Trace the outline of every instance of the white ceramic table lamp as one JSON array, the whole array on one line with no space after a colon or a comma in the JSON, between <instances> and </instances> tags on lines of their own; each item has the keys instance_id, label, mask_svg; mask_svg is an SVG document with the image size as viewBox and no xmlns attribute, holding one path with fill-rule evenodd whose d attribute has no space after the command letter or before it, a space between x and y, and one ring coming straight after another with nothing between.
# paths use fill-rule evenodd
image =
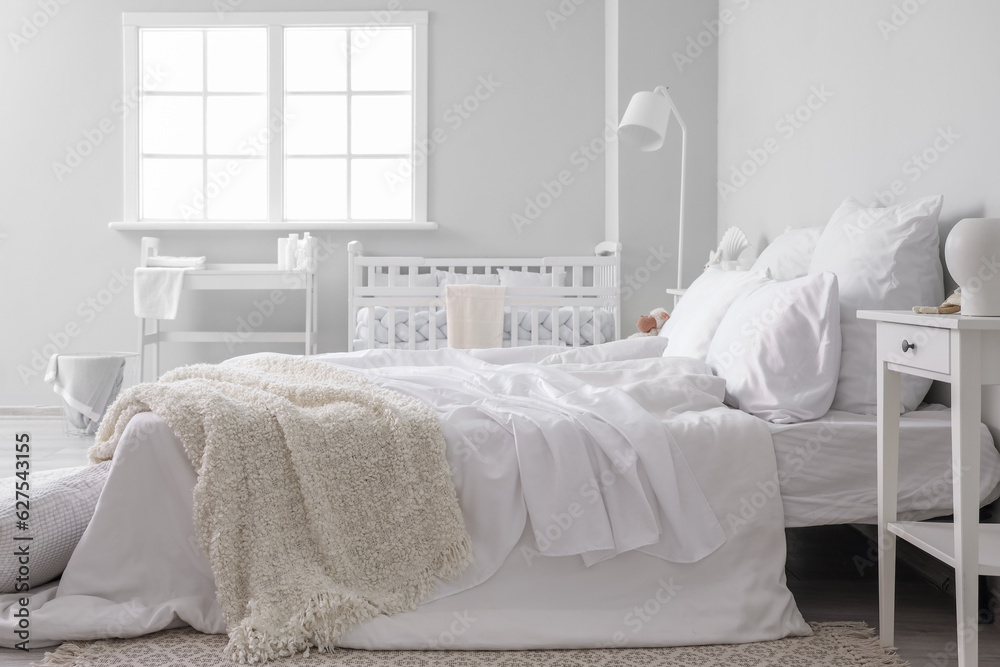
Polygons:
<instances>
[{"instance_id":1,"label":"white ceramic table lamp","mask_svg":"<svg viewBox=\"0 0 1000 667\"><path fill-rule=\"evenodd\" d=\"M1000 247L1000 218L968 218L960 221L949 234L945 246L945 257L949 272L962 289L961 315L978 316L1000 317L1000 272L996 269Z\"/></svg>"},{"instance_id":2,"label":"white ceramic table lamp","mask_svg":"<svg viewBox=\"0 0 1000 667\"><path fill-rule=\"evenodd\" d=\"M679 215L677 285L678 290L683 287L683 254L685 223L684 219L687 133L685 124L665 87L659 86L653 91L640 91L633 96L623 116L618 129L618 136L623 143L632 148L645 152L657 150L663 145L671 114L676 118L681 131L682 142L681 155L680 207Z\"/></svg>"}]
</instances>

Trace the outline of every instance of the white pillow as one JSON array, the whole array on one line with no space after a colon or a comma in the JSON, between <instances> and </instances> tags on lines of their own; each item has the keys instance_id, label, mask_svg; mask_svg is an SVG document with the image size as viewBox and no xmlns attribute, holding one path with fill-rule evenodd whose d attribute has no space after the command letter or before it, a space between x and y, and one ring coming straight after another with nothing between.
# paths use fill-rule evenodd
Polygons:
<instances>
[{"instance_id":1,"label":"white pillow","mask_svg":"<svg viewBox=\"0 0 1000 667\"><path fill-rule=\"evenodd\" d=\"M835 394L840 367L841 349L840 311L837 278L833 273L825 272L788 281L772 281L746 291L735 300L723 318L710 346L706 361L716 374L725 379L727 392L735 405L744 411L770 422L791 423L819 418L829 411Z\"/></svg>"},{"instance_id":2,"label":"white pillow","mask_svg":"<svg viewBox=\"0 0 1000 667\"><path fill-rule=\"evenodd\" d=\"M91 466L31 473L30 501L31 507L30 524L32 540L30 550L30 583L32 587L42 585L61 575L90 521L110 470L111 461ZM0 479L0 520L6 528L5 536L14 530L16 511L15 485L22 480L16 477ZM0 593L17 593L17 580L20 564L13 545L0 552Z\"/></svg>"},{"instance_id":3,"label":"white pillow","mask_svg":"<svg viewBox=\"0 0 1000 667\"><path fill-rule=\"evenodd\" d=\"M437 281L438 286L472 284L477 285L500 285L500 280L498 275L494 274L469 274L445 271L436 271Z\"/></svg>"},{"instance_id":4,"label":"white pillow","mask_svg":"<svg viewBox=\"0 0 1000 667\"><path fill-rule=\"evenodd\" d=\"M943 196L934 196L886 208L868 208L852 198L847 199L835 212L819 240L810 267L810 275L830 270L838 276L841 307L841 322L843 342L840 377L832 409L861 414L874 414L876 410L876 322L859 320L856 311L866 309L908 310L915 306L940 304L944 299L943 274L939 251L938 217L943 203ZM902 378L901 400L903 411L917 409L932 381L905 374Z\"/></svg>"},{"instance_id":5,"label":"white pillow","mask_svg":"<svg viewBox=\"0 0 1000 667\"><path fill-rule=\"evenodd\" d=\"M658 334L668 338L668 344L662 356L685 356L704 361L715 332L732 302L746 289L758 286L770 279L767 274L754 271L725 271L718 269L709 269L696 279L687 290Z\"/></svg>"},{"instance_id":6,"label":"white pillow","mask_svg":"<svg viewBox=\"0 0 1000 667\"><path fill-rule=\"evenodd\" d=\"M790 280L807 275L818 240L825 227L821 225L816 227L798 228L788 227L785 232L773 240L761 253L751 269L760 271L769 270L774 280Z\"/></svg>"},{"instance_id":7,"label":"white pillow","mask_svg":"<svg viewBox=\"0 0 1000 667\"><path fill-rule=\"evenodd\" d=\"M432 272L428 273L417 273L415 286L420 287L438 287L437 276ZM389 275L386 273L374 273L372 282L367 286L372 287L389 287ZM409 286L409 275L397 275L394 282L394 287L398 287Z\"/></svg>"},{"instance_id":8,"label":"white pillow","mask_svg":"<svg viewBox=\"0 0 1000 667\"><path fill-rule=\"evenodd\" d=\"M553 278L552 273L545 273L527 272L518 270L498 269L497 272L499 276L500 284L507 287L548 287L553 286ZM566 270L555 271L556 286L565 286L566 282Z\"/></svg>"}]
</instances>

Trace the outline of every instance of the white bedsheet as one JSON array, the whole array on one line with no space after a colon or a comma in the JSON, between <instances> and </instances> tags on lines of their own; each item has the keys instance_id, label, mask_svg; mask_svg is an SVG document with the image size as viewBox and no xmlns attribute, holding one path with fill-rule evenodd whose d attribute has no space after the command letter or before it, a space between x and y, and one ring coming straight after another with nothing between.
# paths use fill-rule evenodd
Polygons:
<instances>
[{"instance_id":1,"label":"white bedsheet","mask_svg":"<svg viewBox=\"0 0 1000 667\"><path fill-rule=\"evenodd\" d=\"M875 416L832 411L821 419L797 424L770 424L781 484L786 526L794 527L846 523L877 523L877 425ZM902 520L919 520L952 514L951 410L940 405L930 405L901 416L899 483L899 511ZM986 426L981 424L980 487L981 505L994 500L1000 492L1000 455Z\"/></svg>"},{"instance_id":2,"label":"white bedsheet","mask_svg":"<svg viewBox=\"0 0 1000 667\"><path fill-rule=\"evenodd\" d=\"M584 345L593 345L595 340L594 318L596 309L601 343L614 338L614 314L605 308L580 307L579 314L580 341ZM532 320L530 312L525 309L519 309L514 319L510 308L504 308L503 338L505 347L511 345L512 317L515 323L516 339L520 345L530 345L532 340ZM414 315L414 334L416 349L420 350L429 349L431 312L426 309L416 309ZM383 307L374 307L374 330L375 348L387 347L390 337L390 309ZM557 339L561 345L573 345L573 307L566 306L557 309ZM409 322L410 317L408 308L395 308L394 336L396 345L407 345L410 339ZM369 335L369 308L360 308L356 316L355 349L367 348ZM553 320L551 309L539 310L538 335L539 344L549 344L552 339ZM447 338L448 330L445 308L436 309L433 317L437 347L443 347Z\"/></svg>"},{"instance_id":3,"label":"white bedsheet","mask_svg":"<svg viewBox=\"0 0 1000 667\"><path fill-rule=\"evenodd\" d=\"M381 352L327 357L333 362L373 368L373 379L423 398L442 415L460 502L476 548L477 563L458 580L445 584L416 611L363 624L346 636L345 645L373 648L496 648L674 644L753 641L809 632L785 586L783 516L776 486L769 486L776 474L772 445L764 422L721 406L722 386L699 361L676 359L606 362L603 366L515 367L497 369L461 352L446 350L426 354ZM155 415L141 415L132 421L113 462L112 471L94 517L59 585L32 595L32 647L63 640L138 635L187 623L207 633L224 631L208 563L195 541L190 509L194 474L178 440ZM612 451L591 450L592 468L559 450L586 438L587 431ZM0 637L10 646L16 608L12 596L0 597ZM462 610L492 619L447 637ZM505 403L493 397L501 384L522 398ZM571 412L585 431L564 432ZM522 439L511 435L544 425L544 430ZM438 367L443 359L463 368L461 372ZM622 458L629 440L638 456ZM607 420L593 417L613 405ZM536 461L552 456L547 471ZM616 472L607 462L626 460ZM708 504L700 507L698 484ZM645 605L646 613L636 617L634 609ZM555 404L567 414L557 420ZM594 475L593 486L579 480ZM608 358L602 349L593 358Z\"/></svg>"}]
</instances>

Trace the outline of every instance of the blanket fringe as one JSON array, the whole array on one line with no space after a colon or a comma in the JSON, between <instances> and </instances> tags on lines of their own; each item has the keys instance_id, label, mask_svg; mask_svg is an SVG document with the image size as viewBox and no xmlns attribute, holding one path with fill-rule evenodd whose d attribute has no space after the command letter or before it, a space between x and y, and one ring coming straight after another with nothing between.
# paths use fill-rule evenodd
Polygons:
<instances>
[{"instance_id":1,"label":"blanket fringe","mask_svg":"<svg viewBox=\"0 0 1000 667\"><path fill-rule=\"evenodd\" d=\"M54 651L46 652L42 661L32 664L41 667L72 667L77 664L77 660L85 656L91 650L91 646L69 642L65 642L59 646Z\"/></svg>"},{"instance_id":2,"label":"blanket fringe","mask_svg":"<svg viewBox=\"0 0 1000 667\"><path fill-rule=\"evenodd\" d=\"M848 640L838 642L846 653L857 660L856 665L868 667L874 665L886 667L906 667L910 664L897 655L895 647L882 647L874 629L861 622L826 622L822 623L809 623L816 633L826 634L825 630L832 633L839 640ZM866 656L876 653L887 650L887 654L875 664ZM860 655L856 652L861 648L866 649L866 655Z\"/></svg>"},{"instance_id":3,"label":"blanket fringe","mask_svg":"<svg viewBox=\"0 0 1000 667\"><path fill-rule=\"evenodd\" d=\"M381 609L358 595L321 592L309 598L303 605L303 609L278 630L254 627L255 614L251 613L238 627L229 634L230 640L224 651L224 656L232 661L244 664L259 664L302 653L307 658L311 649L329 653L337 648L337 640L350 628L383 613L394 613L415 608L419 601L436 589L436 578L448 579L459 575L474 560L471 539L467 536L444 549L434 564L415 579L412 586L403 596L407 601L400 609Z\"/></svg>"}]
</instances>

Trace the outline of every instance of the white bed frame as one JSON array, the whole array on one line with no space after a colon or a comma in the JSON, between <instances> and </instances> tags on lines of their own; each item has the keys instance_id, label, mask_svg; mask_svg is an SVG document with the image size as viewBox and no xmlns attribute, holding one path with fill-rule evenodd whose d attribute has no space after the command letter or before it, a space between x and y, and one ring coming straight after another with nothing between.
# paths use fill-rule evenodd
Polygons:
<instances>
[{"instance_id":1,"label":"white bed frame","mask_svg":"<svg viewBox=\"0 0 1000 667\"><path fill-rule=\"evenodd\" d=\"M521 310L530 313L531 344L560 344L558 327L554 327L550 337L539 337L539 311L551 310L555 319L560 307L572 307L572 347L582 346L580 310L593 309L596 322L598 309L608 309L614 316L614 340L620 339L620 243L604 242L595 247L595 256L585 257L508 258L442 258L365 256L362 243L355 241L348 245L349 298L348 307L349 351L355 351L357 315L362 308L368 308L368 349L375 348L374 308L379 306L389 308L389 330L395 330L396 309L409 309L409 335L407 344L397 343L391 335L387 347L393 349L416 349L415 322L414 314L419 310L430 310L432 323L437 310L444 307L444 287L419 287L414 284L418 274L427 274L439 270L470 274L492 274L499 268L553 275L566 271L567 286L535 287L507 287L505 307L510 309L514 321ZM438 338L435 326L429 326L429 348L434 349L447 346L447 339ZM388 287L372 287L376 273L388 275ZM595 327L596 343L603 342L599 327ZM510 346L524 345L512 334Z\"/></svg>"}]
</instances>

